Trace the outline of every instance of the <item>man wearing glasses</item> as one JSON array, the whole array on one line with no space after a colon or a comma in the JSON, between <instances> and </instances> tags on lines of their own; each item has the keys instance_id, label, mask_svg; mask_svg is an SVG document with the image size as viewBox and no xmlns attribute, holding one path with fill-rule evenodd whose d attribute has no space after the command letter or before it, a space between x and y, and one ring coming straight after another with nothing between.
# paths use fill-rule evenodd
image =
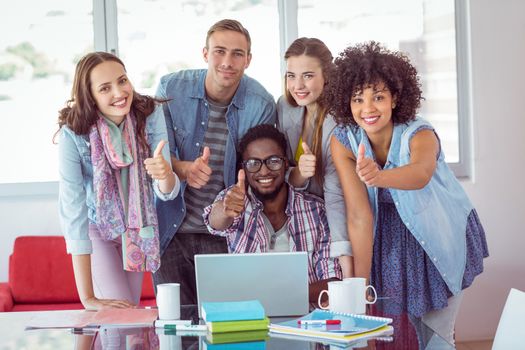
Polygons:
<instances>
[{"instance_id":1,"label":"man wearing glasses","mask_svg":"<svg viewBox=\"0 0 525 350\"><path fill-rule=\"evenodd\" d=\"M308 251L309 268L310 302L316 302L319 293L329 280L341 278L341 271L337 259L330 258L330 246L331 240L328 227L324 203L321 198L304 192L299 192L285 182L285 175L289 165L285 157L286 141L284 135L271 125L259 125L248 130L240 142L239 149L242 156L242 168L238 173L238 182L219 193L213 204L205 208L203 217L210 234L226 237L230 253L276 252L289 251Z\"/></svg>"}]
</instances>

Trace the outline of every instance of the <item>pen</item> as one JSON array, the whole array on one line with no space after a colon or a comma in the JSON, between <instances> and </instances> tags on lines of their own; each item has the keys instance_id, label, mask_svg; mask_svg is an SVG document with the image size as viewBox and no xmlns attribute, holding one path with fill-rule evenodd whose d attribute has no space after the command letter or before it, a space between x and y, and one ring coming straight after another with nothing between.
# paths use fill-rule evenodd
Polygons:
<instances>
[{"instance_id":1,"label":"pen","mask_svg":"<svg viewBox=\"0 0 525 350\"><path fill-rule=\"evenodd\" d=\"M330 325L341 324L341 320L333 319L330 319L326 320L298 320L298 324L323 324Z\"/></svg>"},{"instance_id":2,"label":"pen","mask_svg":"<svg viewBox=\"0 0 525 350\"><path fill-rule=\"evenodd\" d=\"M179 324L177 325L164 325L164 330L169 329L179 331L207 331L207 326L205 325L189 325Z\"/></svg>"}]
</instances>

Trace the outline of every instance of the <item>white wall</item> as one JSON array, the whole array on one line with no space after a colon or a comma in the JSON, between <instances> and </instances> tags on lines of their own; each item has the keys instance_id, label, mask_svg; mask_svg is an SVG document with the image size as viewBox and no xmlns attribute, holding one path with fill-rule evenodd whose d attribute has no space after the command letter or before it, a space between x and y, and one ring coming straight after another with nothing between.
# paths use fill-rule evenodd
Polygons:
<instances>
[{"instance_id":1,"label":"white wall","mask_svg":"<svg viewBox=\"0 0 525 350\"><path fill-rule=\"evenodd\" d=\"M474 179L464 185L478 211L487 235L490 255L485 261L485 271L466 292L457 322L457 339L480 339L493 337L508 292L511 286L525 291L525 188L524 183L525 161L525 112L524 108L525 48L525 2L520 0L472 0L470 4L473 91Z\"/></svg>"},{"instance_id":2,"label":"white wall","mask_svg":"<svg viewBox=\"0 0 525 350\"><path fill-rule=\"evenodd\" d=\"M485 271L465 293L456 328L458 340L485 339L493 337L509 288L515 287L525 291L525 188L523 182L525 167L525 110L522 106L525 100L523 83L525 76L525 21L523 17L525 10L525 0L475 0L470 2L473 96L473 141L474 157L473 162L474 178L463 183L477 209L486 231L491 257L485 260ZM59 234L56 197L51 196L44 197L0 198L0 215L2 243L0 247L0 281L7 281L7 263L14 239L17 235L38 234Z\"/></svg>"}]
</instances>

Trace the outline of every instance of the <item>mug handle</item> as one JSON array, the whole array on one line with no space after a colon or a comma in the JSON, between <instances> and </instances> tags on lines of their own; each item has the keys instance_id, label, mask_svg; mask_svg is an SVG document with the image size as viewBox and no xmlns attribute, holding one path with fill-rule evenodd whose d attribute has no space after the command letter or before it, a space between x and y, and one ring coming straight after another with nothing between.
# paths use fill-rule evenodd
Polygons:
<instances>
[{"instance_id":1,"label":"mug handle","mask_svg":"<svg viewBox=\"0 0 525 350\"><path fill-rule=\"evenodd\" d=\"M327 293L328 295L328 290L322 290L319 295L318 298L318 304L319 308L325 310L329 309L329 306L325 307L322 306L321 301L321 300L323 293Z\"/></svg>"},{"instance_id":2,"label":"mug handle","mask_svg":"<svg viewBox=\"0 0 525 350\"><path fill-rule=\"evenodd\" d=\"M373 301L369 301L368 298L365 298L365 303L368 304L374 304L377 300L377 294L375 289L372 285L368 285L365 290L365 291L369 289L369 288L373 291L374 297Z\"/></svg>"}]
</instances>

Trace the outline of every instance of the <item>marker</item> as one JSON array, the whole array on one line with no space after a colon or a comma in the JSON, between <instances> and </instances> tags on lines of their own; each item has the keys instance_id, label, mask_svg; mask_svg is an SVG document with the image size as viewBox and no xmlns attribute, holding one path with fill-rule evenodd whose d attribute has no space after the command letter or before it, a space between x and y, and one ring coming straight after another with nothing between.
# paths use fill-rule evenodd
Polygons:
<instances>
[{"instance_id":1,"label":"marker","mask_svg":"<svg viewBox=\"0 0 525 350\"><path fill-rule=\"evenodd\" d=\"M341 324L341 320L333 319L329 319L327 320L298 320L298 324L306 324L306 325L310 324L314 324L331 325Z\"/></svg>"},{"instance_id":2,"label":"marker","mask_svg":"<svg viewBox=\"0 0 525 350\"><path fill-rule=\"evenodd\" d=\"M178 324L174 325L165 325L164 327L165 331L166 329L180 331L207 331L207 326L205 325L191 325Z\"/></svg>"},{"instance_id":3,"label":"marker","mask_svg":"<svg viewBox=\"0 0 525 350\"><path fill-rule=\"evenodd\" d=\"M192 321L190 320L155 320L154 325L157 328L164 328L168 325L191 325Z\"/></svg>"}]
</instances>

